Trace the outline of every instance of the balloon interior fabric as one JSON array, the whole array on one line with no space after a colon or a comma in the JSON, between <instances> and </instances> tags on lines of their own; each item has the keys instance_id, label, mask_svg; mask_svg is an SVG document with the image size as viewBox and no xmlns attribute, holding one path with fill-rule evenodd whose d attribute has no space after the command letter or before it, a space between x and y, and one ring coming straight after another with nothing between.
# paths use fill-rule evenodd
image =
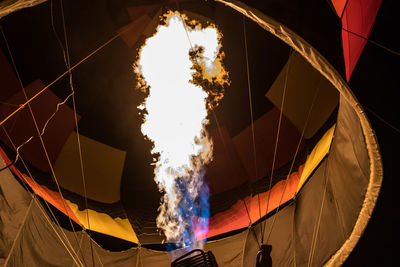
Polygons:
<instances>
[{"instance_id":1,"label":"balloon interior fabric","mask_svg":"<svg viewBox=\"0 0 400 267\"><path fill-rule=\"evenodd\" d=\"M146 96L144 92L135 89L138 79L132 67L145 40L156 32L162 14L171 9L176 10L201 23L214 23L222 34L223 63L229 74L230 83L220 104L213 110L207 130L213 142L213 159L205 168L205 179L210 191L210 215L204 250L211 250L219 266L255 266L257 254L263 243L270 246L273 266L305 266L338 265L346 260L361 236L372 213L382 182L382 165L376 139L365 114L346 83L356 65L366 41L350 40L348 31L356 31L357 19L353 5L371 2L370 8L360 17L371 15L359 34L368 39L380 1L350 1L345 8L340 1L312 1L312 10L298 10L287 1L265 4L249 1L248 5L238 1L107 1L92 3L80 1L1 1L0 8L2 39L0 43L0 120L0 263L9 266L109 266L170 266L171 260L163 242L164 237L155 225L161 195L153 178L155 156L151 154L152 144L139 130L144 117L137 108ZM311 22L308 15L294 16L300 12L317 11ZM17 10L26 6L28 2L35 7Z\"/></svg>"}]
</instances>

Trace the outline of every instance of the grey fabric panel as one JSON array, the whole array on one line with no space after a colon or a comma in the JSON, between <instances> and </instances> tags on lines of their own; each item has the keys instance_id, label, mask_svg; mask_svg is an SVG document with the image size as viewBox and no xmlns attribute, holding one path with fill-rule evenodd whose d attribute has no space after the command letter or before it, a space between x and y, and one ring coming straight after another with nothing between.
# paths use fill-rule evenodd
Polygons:
<instances>
[{"instance_id":1,"label":"grey fabric panel","mask_svg":"<svg viewBox=\"0 0 400 267\"><path fill-rule=\"evenodd\" d=\"M270 237L267 244L272 245L271 257L275 266L301 266L320 266L327 262L332 256L339 249L349 236L359 215L364 200L369 178L369 161L363 134L359 120L352 108L346 102L341 99L336 130L331 150L328 156L314 172L297 196L294 202L279 211ZM254 266L258 247L253 234L249 233L246 244L243 266ZM266 220L267 226L264 235L264 241L267 237L274 215ZM256 232L257 237L260 237L261 226L257 224L252 231ZM293 250L295 246L295 257Z\"/></svg>"},{"instance_id":2,"label":"grey fabric panel","mask_svg":"<svg viewBox=\"0 0 400 267\"><path fill-rule=\"evenodd\" d=\"M308 265L312 257L312 266L320 266L327 262L348 238L353 229L360 212L365 196L369 180L369 163L364 136L357 115L349 104L341 97L336 129L335 134L330 152L297 196L296 204L295 223L296 265L301 266ZM315 252L311 251L311 246L315 247ZM312 245L314 235L316 244ZM320 223L318 222L321 211ZM314 230L318 229L317 234Z\"/></svg>"},{"instance_id":3,"label":"grey fabric panel","mask_svg":"<svg viewBox=\"0 0 400 267\"><path fill-rule=\"evenodd\" d=\"M46 1L48 0L4 0L6 1L1 1L0 6L0 18L1 18L11 13L21 9L37 5Z\"/></svg>"},{"instance_id":4,"label":"grey fabric panel","mask_svg":"<svg viewBox=\"0 0 400 267\"><path fill-rule=\"evenodd\" d=\"M171 266L171 262L166 252L154 251L145 249L141 249L139 259L139 264L136 266L144 266L142 267L152 266L169 267Z\"/></svg>"},{"instance_id":5,"label":"grey fabric panel","mask_svg":"<svg viewBox=\"0 0 400 267\"><path fill-rule=\"evenodd\" d=\"M37 202L34 202L29 212L20 236L16 239L16 244L12 252L7 266L74 266L74 261L44 216L38 205L41 205ZM167 252L154 251L143 248L134 248L119 252L112 252L104 250L95 243L90 244L89 238L87 234L83 232L76 232L76 239L74 235L71 231L65 230L64 231L78 255L80 260L84 266L161 266L170 266L171 262L170 258ZM212 250L220 266L241 266L243 251L243 246L246 236L246 231L243 232L221 240L213 241L206 244L206 250ZM79 251L76 240L81 244L81 251ZM59 229L55 223L51 222L52 227Z\"/></svg>"},{"instance_id":6,"label":"grey fabric panel","mask_svg":"<svg viewBox=\"0 0 400 267\"><path fill-rule=\"evenodd\" d=\"M66 250L60 249L61 245L55 234L53 234L47 226L48 225L44 220L43 216L38 208L37 202L34 202L23 227L20 235L17 240L14 248L10 253L10 258L7 266L73 266L73 259L67 254Z\"/></svg>"},{"instance_id":7,"label":"grey fabric panel","mask_svg":"<svg viewBox=\"0 0 400 267\"><path fill-rule=\"evenodd\" d=\"M337 204L340 218L342 222L346 238L349 236L359 215L364 199L370 176L369 169L369 160L364 137L358 117L350 105L341 96L340 101L340 106L337 123L337 127L328 160L330 164L326 174L330 177L330 181Z\"/></svg>"},{"instance_id":8,"label":"grey fabric panel","mask_svg":"<svg viewBox=\"0 0 400 267\"><path fill-rule=\"evenodd\" d=\"M315 237L315 252L312 261L312 266L322 266L340 247L344 241L343 236L337 233L340 227L331 190L329 184L325 187L326 180L324 178L326 166L326 160L317 170L303 189L296 200L278 212L277 215L272 216L267 219L264 234L264 243L272 246L271 255L273 266L307 266L309 260L313 239ZM250 232L247 238L243 266L255 266L256 262L256 256L259 249L253 233ZM260 242L260 239L263 223L256 225L253 229ZM315 227L318 222L320 210L323 201L323 206L318 230L317 234L313 234ZM323 194L324 189L326 189L325 197Z\"/></svg>"},{"instance_id":9,"label":"grey fabric panel","mask_svg":"<svg viewBox=\"0 0 400 267\"><path fill-rule=\"evenodd\" d=\"M8 168L0 172L0 265L3 265L8 255L13 243L22 224L30 203L32 200L29 193L25 191L22 187L16 180L9 170ZM0 156L0 169L6 165Z\"/></svg>"},{"instance_id":10,"label":"grey fabric panel","mask_svg":"<svg viewBox=\"0 0 400 267\"><path fill-rule=\"evenodd\" d=\"M329 163L327 158L322 163L316 170L312 176L297 196L295 216L294 223L296 255L296 266L322 266L341 246L345 240L341 230L341 225L338 216L335 201L329 181L331 178L326 175Z\"/></svg>"},{"instance_id":11,"label":"grey fabric panel","mask_svg":"<svg viewBox=\"0 0 400 267\"><path fill-rule=\"evenodd\" d=\"M264 232L264 243L268 244L272 246L271 254L273 266L293 266L293 255L294 255L292 243L293 239L292 232L293 225L292 223L294 206L292 202L291 204L283 208L275 215L270 217L266 221L266 226L263 222L256 225L250 230L247 236L245 248L245 252L243 258L243 266L255 266L257 254L259 250L256 238L257 237L259 243L261 238L261 232ZM270 232L271 233L269 239L266 239ZM275 223L273 222L276 215Z\"/></svg>"},{"instance_id":12,"label":"grey fabric panel","mask_svg":"<svg viewBox=\"0 0 400 267\"><path fill-rule=\"evenodd\" d=\"M102 249L101 247L94 242L90 240L89 236L82 232L77 232L82 248L82 253L85 258L84 263L87 266L114 266L118 267L127 266L135 266L138 261L138 249L130 249L125 251L119 252L113 252ZM73 240L72 233L68 231L68 235L70 238L72 242ZM93 258L92 255L92 247L93 249ZM88 243L92 242L92 244Z\"/></svg>"},{"instance_id":13,"label":"grey fabric panel","mask_svg":"<svg viewBox=\"0 0 400 267\"><path fill-rule=\"evenodd\" d=\"M246 231L247 235L246 241L244 249L244 252L242 264L243 267L248 266L255 266L256 262L256 256L259 250L258 244L256 240L257 237L259 243L260 241L260 235L261 231L258 225Z\"/></svg>"},{"instance_id":14,"label":"grey fabric panel","mask_svg":"<svg viewBox=\"0 0 400 267\"><path fill-rule=\"evenodd\" d=\"M232 267L241 266L243 255L243 250L245 243L247 235L247 231L243 231L243 232L232 236L214 241L207 242L205 246L205 250L211 250L216 258L217 262L219 266L223 266Z\"/></svg>"},{"instance_id":15,"label":"grey fabric panel","mask_svg":"<svg viewBox=\"0 0 400 267\"><path fill-rule=\"evenodd\" d=\"M56 224L51 221L51 224L47 221L39 207L40 203L35 201L32 206L22 230L21 234L18 238L15 246L11 253L10 259L7 266L74 266L74 261L51 226L58 229ZM81 232L76 232L76 236L68 230L64 230L65 234L79 256L81 263L85 266L135 266L137 259L138 249L132 249L122 252L109 252L99 247L96 243L92 242L90 246L88 234ZM79 247L78 243L81 243L81 251L79 251ZM93 249L93 258L92 255L92 247ZM62 239L65 243L65 238Z\"/></svg>"},{"instance_id":16,"label":"grey fabric panel","mask_svg":"<svg viewBox=\"0 0 400 267\"><path fill-rule=\"evenodd\" d=\"M272 245L271 255L273 263L273 266L293 266L293 257L294 253L293 248L293 214L295 206L293 202L291 204L283 208L275 215L269 218L265 227L264 239L265 243ZM276 216L275 222L272 227L272 225L274 218ZM267 240L269 233L271 234L268 240Z\"/></svg>"}]
</instances>

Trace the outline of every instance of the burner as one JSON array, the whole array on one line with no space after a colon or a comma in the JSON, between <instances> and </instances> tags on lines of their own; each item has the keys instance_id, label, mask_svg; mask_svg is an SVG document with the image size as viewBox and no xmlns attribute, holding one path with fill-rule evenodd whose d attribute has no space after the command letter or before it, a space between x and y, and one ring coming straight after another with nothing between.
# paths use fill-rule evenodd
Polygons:
<instances>
[{"instance_id":1,"label":"burner","mask_svg":"<svg viewBox=\"0 0 400 267\"><path fill-rule=\"evenodd\" d=\"M171 267L218 267L218 265L214 256L210 250L206 252L200 249L195 249L191 251L178 258L171 263Z\"/></svg>"}]
</instances>

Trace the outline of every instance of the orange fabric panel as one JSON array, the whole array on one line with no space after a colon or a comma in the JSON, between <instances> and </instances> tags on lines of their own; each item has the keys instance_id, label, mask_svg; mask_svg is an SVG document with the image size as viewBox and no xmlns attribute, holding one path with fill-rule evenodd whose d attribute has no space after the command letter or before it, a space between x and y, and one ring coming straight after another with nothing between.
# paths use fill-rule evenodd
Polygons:
<instances>
[{"instance_id":1,"label":"orange fabric panel","mask_svg":"<svg viewBox=\"0 0 400 267\"><path fill-rule=\"evenodd\" d=\"M4 123L5 128L11 137L13 142L17 147L33 135L35 138L21 148L20 153L24 159L34 166L45 172L49 172L50 168L39 138L35 137L38 135L31 115L28 107L25 107L14 116ZM66 105L61 105L58 111L49 123L43 136L44 143L50 159L51 163L54 164L65 142L75 127L74 112ZM42 130L46 122L56 110L57 104L63 102L49 90L47 90L30 103L40 130ZM38 79L25 88L28 98L30 98L44 87L43 83ZM21 90L6 101L9 103L18 104L25 102L25 98ZM3 119L16 108L8 105L0 105L0 113ZM0 138L8 147L13 148L4 132L0 130ZM78 120L81 118L78 114Z\"/></svg>"},{"instance_id":2,"label":"orange fabric panel","mask_svg":"<svg viewBox=\"0 0 400 267\"><path fill-rule=\"evenodd\" d=\"M246 170L248 180L252 182L264 177L271 171L274 154L274 150L280 112L276 107L275 107L254 122L255 143L257 163L256 164L257 168L255 168L254 160L252 134L251 126L245 129L232 139L238 154L240 159ZM301 136L296 127L283 115L280 128L280 133L277 154L276 153L275 169L281 167L292 159L294 155ZM305 147L302 141L300 148L300 151Z\"/></svg>"},{"instance_id":3,"label":"orange fabric panel","mask_svg":"<svg viewBox=\"0 0 400 267\"><path fill-rule=\"evenodd\" d=\"M145 14L133 21L129 24L125 26L118 30L119 33L121 33L121 37L128 47L133 47L134 45L138 40L142 33L145 29L147 25L151 22L151 18L146 14Z\"/></svg>"},{"instance_id":4,"label":"orange fabric panel","mask_svg":"<svg viewBox=\"0 0 400 267\"><path fill-rule=\"evenodd\" d=\"M21 174L23 178L24 181L33 189L36 194L40 196L49 203L59 210L78 224L81 225L81 223L75 215L74 213L67 203L68 202L64 202L59 192L56 192L47 188L46 186L42 186L37 183L34 181L28 176L24 174Z\"/></svg>"},{"instance_id":5,"label":"orange fabric panel","mask_svg":"<svg viewBox=\"0 0 400 267\"><path fill-rule=\"evenodd\" d=\"M205 177L205 179L209 186L211 194L216 194L236 187L246 182L246 172L238 156L231 138L225 126L211 130L211 135L213 143L213 160L207 167L207 171Z\"/></svg>"},{"instance_id":6,"label":"orange fabric panel","mask_svg":"<svg viewBox=\"0 0 400 267\"><path fill-rule=\"evenodd\" d=\"M10 168L11 171L24 182L29 185L35 193L41 197L49 203L69 217L74 221L80 225L82 225L78 219L70 208L66 202L64 202L59 192L52 191L45 186L42 186L37 183L31 178L25 174L20 172L13 164ZM8 166L11 162L6 155L0 147L0 155Z\"/></svg>"},{"instance_id":7,"label":"orange fabric panel","mask_svg":"<svg viewBox=\"0 0 400 267\"><path fill-rule=\"evenodd\" d=\"M262 217L293 198L297 190L298 184L305 165L301 165L297 171L292 173L288 175L287 180L283 180L275 184L270 191L265 192L259 194L260 202L257 195L252 197L250 203L250 209L249 207L252 222L259 220ZM260 216L260 209L261 211L261 217Z\"/></svg>"},{"instance_id":8,"label":"orange fabric panel","mask_svg":"<svg viewBox=\"0 0 400 267\"><path fill-rule=\"evenodd\" d=\"M0 48L0 82L1 86L0 95L0 101L3 102L7 102L7 99L13 95L14 94L21 90L20 84L14 72L2 50Z\"/></svg>"},{"instance_id":9,"label":"orange fabric panel","mask_svg":"<svg viewBox=\"0 0 400 267\"><path fill-rule=\"evenodd\" d=\"M224 233L232 231L246 227L249 225L249 221L245 206L244 201L248 202L249 198L250 197L246 197L243 201L241 200L237 202L228 210L219 213L210 218L209 223L209 231L207 235L206 234L207 238L223 234Z\"/></svg>"},{"instance_id":10,"label":"orange fabric panel","mask_svg":"<svg viewBox=\"0 0 400 267\"><path fill-rule=\"evenodd\" d=\"M273 186L271 190L252 197L250 195L243 200L238 201L228 210L215 214L209 221L209 231L206 236L208 238L239 229L247 227L249 224L249 218L246 209L246 205L253 223L260 219L258 196L260 199L260 203L261 217L276 209L280 204L280 206L292 199L295 195L297 188L304 166L303 164L299 169L299 170L288 175L287 179L279 182ZM270 194L269 198L269 204L268 201L268 194ZM268 211L267 208L267 202L268 204ZM287 184L285 189L285 183ZM245 207L244 201L246 203Z\"/></svg>"}]
</instances>

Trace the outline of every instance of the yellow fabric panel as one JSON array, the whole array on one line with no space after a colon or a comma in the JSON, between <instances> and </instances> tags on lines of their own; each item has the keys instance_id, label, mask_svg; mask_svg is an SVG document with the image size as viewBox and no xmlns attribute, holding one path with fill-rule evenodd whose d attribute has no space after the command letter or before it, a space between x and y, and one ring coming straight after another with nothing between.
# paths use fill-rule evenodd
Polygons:
<instances>
[{"instance_id":1,"label":"yellow fabric panel","mask_svg":"<svg viewBox=\"0 0 400 267\"><path fill-rule=\"evenodd\" d=\"M333 137L336 124L330 128L323 136L316 145L310 154L307 158L298 186L296 193L300 190L311 174L318 165L327 154L329 152Z\"/></svg>"},{"instance_id":2,"label":"yellow fabric panel","mask_svg":"<svg viewBox=\"0 0 400 267\"><path fill-rule=\"evenodd\" d=\"M114 203L120 200L120 185L126 154L126 152L104 144L79 134L81 144L86 186L87 197L93 200L105 203ZM81 173L81 169L76 132L72 132L67 141L64 145L58 157L54 166L57 179L62 187L80 195L84 197L83 181Z\"/></svg>"},{"instance_id":3,"label":"yellow fabric panel","mask_svg":"<svg viewBox=\"0 0 400 267\"><path fill-rule=\"evenodd\" d=\"M125 240L135 243L139 243L138 239L128 219L114 218L104 213L98 212L90 209L86 210L79 210L77 205L68 200L65 200L78 219L85 228L94 231L119 238ZM88 224L87 214L89 214L89 218L90 228Z\"/></svg>"},{"instance_id":4,"label":"yellow fabric panel","mask_svg":"<svg viewBox=\"0 0 400 267\"><path fill-rule=\"evenodd\" d=\"M283 113L301 133L306 126L304 133L305 138L311 138L320 128L325 122L338 104L338 92L332 84L326 79L315 69L298 53L293 53L266 94L266 96L279 110L282 102L283 90L285 87L285 79L287 74L288 76L286 87L285 100L283 109ZM310 109L312 105L312 110L310 114L310 118L307 120Z\"/></svg>"}]
</instances>

